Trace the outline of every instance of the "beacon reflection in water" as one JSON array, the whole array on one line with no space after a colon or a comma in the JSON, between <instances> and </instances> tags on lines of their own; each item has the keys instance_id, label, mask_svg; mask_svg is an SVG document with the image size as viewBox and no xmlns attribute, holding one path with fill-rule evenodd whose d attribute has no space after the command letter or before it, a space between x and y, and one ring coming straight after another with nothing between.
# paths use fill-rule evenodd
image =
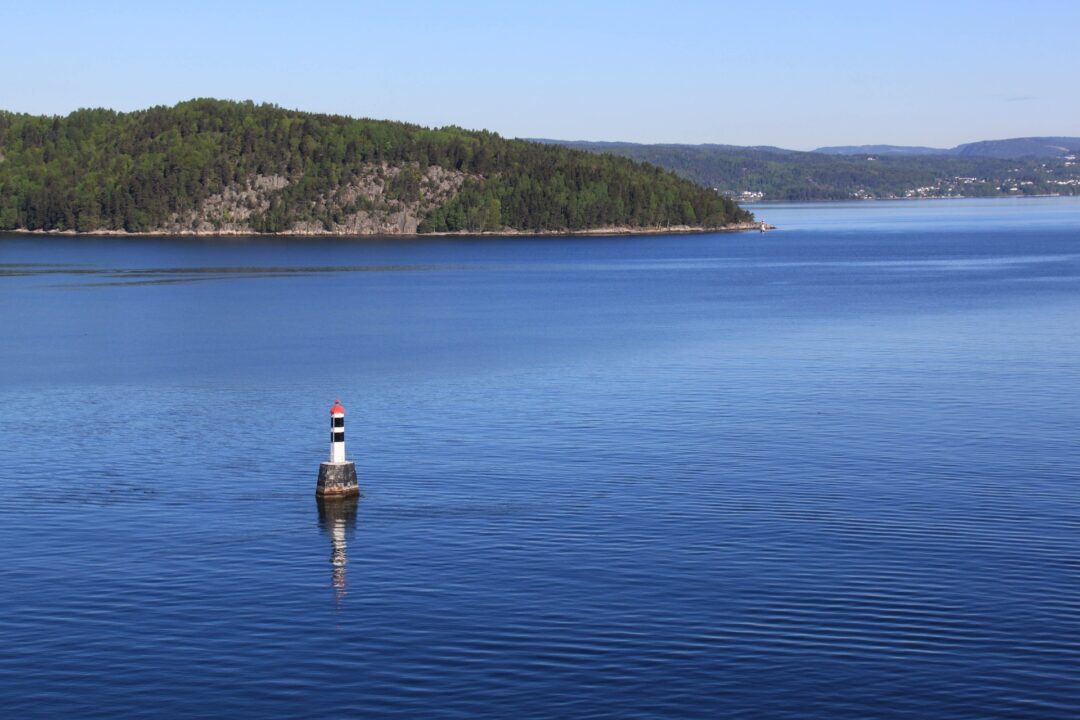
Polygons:
<instances>
[{"instance_id":1,"label":"beacon reflection in water","mask_svg":"<svg viewBox=\"0 0 1080 720\"><path fill-rule=\"evenodd\" d=\"M329 536L331 547L330 562L332 566L332 582L336 601L340 603L346 592L347 534L352 534L355 525L358 502L358 496L350 497L318 497L317 502L320 529Z\"/></svg>"}]
</instances>

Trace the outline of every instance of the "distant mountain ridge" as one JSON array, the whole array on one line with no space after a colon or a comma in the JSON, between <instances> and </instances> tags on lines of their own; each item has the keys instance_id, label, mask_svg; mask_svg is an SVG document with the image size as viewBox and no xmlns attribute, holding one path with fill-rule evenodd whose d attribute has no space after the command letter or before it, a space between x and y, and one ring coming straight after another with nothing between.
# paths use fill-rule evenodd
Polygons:
<instances>
[{"instance_id":1,"label":"distant mountain ridge","mask_svg":"<svg viewBox=\"0 0 1080 720\"><path fill-rule=\"evenodd\" d=\"M1080 138L1046 137L974 142L946 150L884 145L836 147L807 152L765 146L747 147L716 144L689 145L539 140L598 153L615 154L663 167L699 184L741 201L805 201L944 197L1011 197L1027 195L1080 195Z\"/></svg>"},{"instance_id":2,"label":"distant mountain ridge","mask_svg":"<svg viewBox=\"0 0 1080 720\"><path fill-rule=\"evenodd\" d=\"M1007 159L1017 159L1029 157L1062 157L1075 154L1080 150L1080 137L1029 137L975 142L961 145L954 149L956 155L970 156L993 157Z\"/></svg>"},{"instance_id":3,"label":"distant mountain ridge","mask_svg":"<svg viewBox=\"0 0 1080 720\"><path fill-rule=\"evenodd\" d=\"M1054 158L1077 154L1080 150L1080 137L1026 137L995 140L986 140L962 144L952 148L937 148L917 146L876 145L830 146L817 148L812 152L836 155L897 155L912 156L935 155L981 157L1004 159L1045 158Z\"/></svg>"},{"instance_id":4,"label":"distant mountain ridge","mask_svg":"<svg viewBox=\"0 0 1080 720\"><path fill-rule=\"evenodd\" d=\"M902 146L882 144L873 145L833 146L819 147L812 152L835 155L856 155L877 154L900 155L947 155L952 153L952 149L937 148L918 146Z\"/></svg>"}]
</instances>

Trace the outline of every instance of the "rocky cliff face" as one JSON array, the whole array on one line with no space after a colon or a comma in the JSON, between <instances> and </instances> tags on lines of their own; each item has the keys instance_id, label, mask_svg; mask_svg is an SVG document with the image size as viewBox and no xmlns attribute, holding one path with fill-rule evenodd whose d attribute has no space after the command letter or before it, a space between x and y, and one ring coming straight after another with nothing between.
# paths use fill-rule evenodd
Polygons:
<instances>
[{"instance_id":1,"label":"rocky cliff face","mask_svg":"<svg viewBox=\"0 0 1080 720\"><path fill-rule=\"evenodd\" d=\"M288 185L288 180L282 176L257 175L247 179L243 185L230 186L222 192L210 196L196 209L180 214L174 214L161 230L171 233L183 234L238 233L251 231L250 220L257 213L269 210L271 197Z\"/></svg>"},{"instance_id":2,"label":"rocky cliff face","mask_svg":"<svg viewBox=\"0 0 1080 720\"><path fill-rule=\"evenodd\" d=\"M415 235L419 225L426 215L459 191L469 175L432 165L422 172L418 165L391 166L382 164L367 167L356 179L322 194L312 204L312 211L332 217L331 221L297 221L282 234L304 235ZM274 197L288 187L290 180L281 175L256 175L206 198L195 210L173 215L159 231L174 234L241 234L253 232L253 221L261 214L269 211Z\"/></svg>"},{"instance_id":3,"label":"rocky cliff face","mask_svg":"<svg viewBox=\"0 0 1080 720\"><path fill-rule=\"evenodd\" d=\"M316 211L330 210L335 219L330 223L308 221L295 223L290 231L295 234L398 235L416 234L419 225L426 215L445 202L459 190L468 177L465 173L431 165L423 174L415 164L399 167L377 166L357 180L321 196L315 204Z\"/></svg>"}]
</instances>

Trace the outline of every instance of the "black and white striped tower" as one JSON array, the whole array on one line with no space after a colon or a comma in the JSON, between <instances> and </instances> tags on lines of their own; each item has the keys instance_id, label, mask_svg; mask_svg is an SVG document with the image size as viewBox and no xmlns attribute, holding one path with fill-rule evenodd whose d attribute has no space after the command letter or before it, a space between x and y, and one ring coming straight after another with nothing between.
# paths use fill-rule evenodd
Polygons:
<instances>
[{"instance_id":1,"label":"black and white striped tower","mask_svg":"<svg viewBox=\"0 0 1080 720\"><path fill-rule=\"evenodd\" d=\"M316 492L317 496L324 497L332 496L339 497L347 497L360 494L354 463L345 459L344 419L345 411L338 399L330 410L331 420L331 445L329 461L321 463Z\"/></svg>"},{"instance_id":2,"label":"black and white striped tower","mask_svg":"<svg viewBox=\"0 0 1080 720\"><path fill-rule=\"evenodd\" d=\"M345 463L344 409L340 404L340 400L335 400L335 405L330 409L331 419L331 447L329 463Z\"/></svg>"}]
</instances>

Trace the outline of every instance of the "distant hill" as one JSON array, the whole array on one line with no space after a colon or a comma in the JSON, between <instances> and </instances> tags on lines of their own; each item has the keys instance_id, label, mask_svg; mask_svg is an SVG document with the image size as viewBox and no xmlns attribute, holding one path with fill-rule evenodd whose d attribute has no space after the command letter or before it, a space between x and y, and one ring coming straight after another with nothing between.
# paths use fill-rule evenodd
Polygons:
<instances>
[{"instance_id":1,"label":"distant hill","mask_svg":"<svg viewBox=\"0 0 1080 720\"><path fill-rule=\"evenodd\" d=\"M1080 137L1031 137L973 142L946 149L915 146L869 145L822 147L813 152L840 155L905 155L909 156L922 155L954 155L1005 159L1050 158L1062 157L1080 152Z\"/></svg>"},{"instance_id":2,"label":"distant hill","mask_svg":"<svg viewBox=\"0 0 1080 720\"><path fill-rule=\"evenodd\" d=\"M598 230L641 231L672 228L719 228L752 220L752 216L729 199L660 168L624 158L499 137L494 133L450 127L433 129L402 123L300 112L269 105L204 99L128 113L99 109L77 111L61 118L0 112L0 229L90 232L353 234L410 234L420 232L585 232Z\"/></svg>"},{"instance_id":3,"label":"distant hill","mask_svg":"<svg viewBox=\"0 0 1080 720\"><path fill-rule=\"evenodd\" d=\"M856 146L836 146L816 148L814 152L826 154L843 155L865 155L869 154L882 155L945 155L953 153L951 149L946 149L916 146L876 145L858 145Z\"/></svg>"},{"instance_id":4,"label":"distant hill","mask_svg":"<svg viewBox=\"0 0 1080 720\"><path fill-rule=\"evenodd\" d=\"M772 148L707 145L646 144L577 141L562 143L575 149L614 154L659 165L695 182L743 201L798 201L930 197L984 197L1053 194L1080 194L1080 165L1069 156L1004 159L991 153L1001 151L980 142L960 147L966 151L946 154L857 153L802 152ZM1011 147L1018 151L1031 147L1019 142Z\"/></svg>"},{"instance_id":5,"label":"distant hill","mask_svg":"<svg viewBox=\"0 0 1080 720\"><path fill-rule=\"evenodd\" d=\"M953 149L953 153L959 155L1009 159L1032 158L1054 158L1077 154L1080 150L1080 137L1030 137L976 142L960 145Z\"/></svg>"}]
</instances>

